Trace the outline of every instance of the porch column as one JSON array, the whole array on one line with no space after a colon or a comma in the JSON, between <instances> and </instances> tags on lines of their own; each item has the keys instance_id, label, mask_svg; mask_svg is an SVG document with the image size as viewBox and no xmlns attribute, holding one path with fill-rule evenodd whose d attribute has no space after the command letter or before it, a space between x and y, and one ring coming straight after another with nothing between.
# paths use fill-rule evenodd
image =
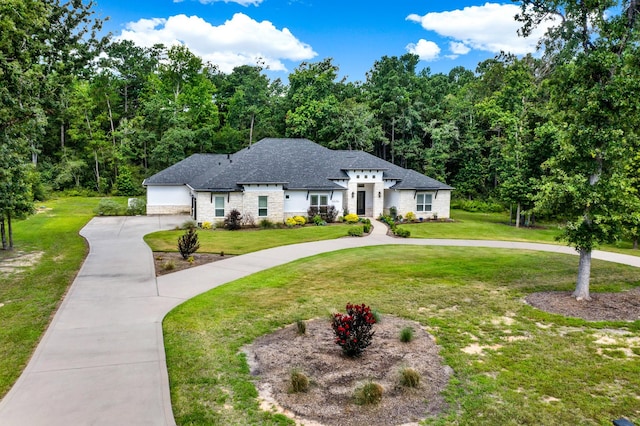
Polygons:
<instances>
[{"instance_id":1,"label":"porch column","mask_svg":"<svg viewBox=\"0 0 640 426\"><path fill-rule=\"evenodd\" d=\"M384 182L376 182L373 186L373 192L372 196L373 198L373 218L376 218L383 214L384 204Z\"/></svg>"}]
</instances>

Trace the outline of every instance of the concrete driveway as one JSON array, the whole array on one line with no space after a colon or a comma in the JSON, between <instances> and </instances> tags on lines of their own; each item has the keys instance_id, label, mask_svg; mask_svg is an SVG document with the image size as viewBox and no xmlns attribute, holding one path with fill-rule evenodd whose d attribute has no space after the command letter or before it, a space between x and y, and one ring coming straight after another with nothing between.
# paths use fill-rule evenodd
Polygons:
<instances>
[{"instance_id":1,"label":"concrete driveway","mask_svg":"<svg viewBox=\"0 0 640 426\"><path fill-rule=\"evenodd\" d=\"M376 221L372 234L365 238L346 238L274 248L229 259L155 278L152 253L141 237L157 230L174 228L187 218L180 216L150 216L146 217L98 217L91 220L80 233L89 241L90 252L81 269L24 372L10 391L0 403L0 426L174 425L162 333L162 319L171 309L184 301L216 286L251 274L258 271L323 252L371 245L392 244L467 246L536 250L576 254L572 248L552 245L491 241L397 239L386 236L386 226ZM640 267L640 258L597 251L592 257Z\"/></svg>"}]
</instances>

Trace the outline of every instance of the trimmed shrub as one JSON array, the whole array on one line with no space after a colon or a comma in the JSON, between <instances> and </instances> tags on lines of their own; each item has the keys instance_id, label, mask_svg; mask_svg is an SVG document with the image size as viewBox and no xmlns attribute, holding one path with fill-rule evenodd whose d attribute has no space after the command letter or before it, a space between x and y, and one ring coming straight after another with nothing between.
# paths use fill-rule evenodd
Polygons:
<instances>
[{"instance_id":1,"label":"trimmed shrub","mask_svg":"<svg viewBox=\"0 0 640 426\"><path fill-rule=\"evenodd\" d=\"M406 238L410 237L411 234L409 230L404 228L396 227L394 231L393 231L395 235L399 237Z\"/></svg>"},{"instance_id":2,"label":"trimmed shrub","mask_svg":"<svg viewBox=\"0 0 640 426\"><path fill-rule=\"evenodd\" d=\"M144 200L139 198L129 198L127 206L126 214L131 216L138 215L144 215L146 212L146 204Z\"/></svg>"},{"instance_id":3,"label":"trimmed shrub","mask_svg":"<svg viewBox=\"0 0 640 426\"><path fill-rule=\"evenodd\" d=\"M273 222L266 218L265 218L261 220L259 224L260 228L265 229L271 229L275 227L275 225Z\"/></svg>"},{"instance_id":4,"label":"trimmed shrub","mask_svg":"<svg viewBox=\"0 0 640 426\"><path fill-rule=\"evenodd\" d=\"M320 215L318 214L317 214L313 217L313 221L315 225L319 226L324 221Z\"/></svg>"},{"instance_id":5,"label":"trimmed shrub","mask_svg":"<svg viewBox=\"0 0 640 426\"><path fill-rule=\"evenodd\" d=\"M403 368L400 373L400 384L405 387L413 388L417 388L420 382L421 376L419 372L411 368Z\"/></svg>"},{"instance_id":6,"label":"trimmed shrub","mask_svg":"<svg viewBox=\"0 0 640 426\"><path fill-rule=\"evenodd\" d=\"M413 212L409 211L411 212L406 213L405 218L406 221L411 222L415 221L416 220L416 216Z\"/></svg>"},{"instance_id":7,"label":"trimmed shrub","mask_svg":"<svg viewBox=\"0 0 640 426\"><path fill-rule=\"evenodd\" d=\"M372 226L370 223L364 223L363 228L363 232L368 234L371 230Z\"/></svg>"},{"instance_id":8,"label":"trimmed shrub","mask_svg":"<svg viewBox=\"0 0 640 426\"><path fill-rule=\"evenodd\" d=\"M114 200L102 198L94 211L97 215L108 216L115 216L122 215L125 209L118 203Z\"/></svg>"},{"instance_id":9,"label":"trimmed shrub","mask_svg":"<svg viewBox=\"0 0 640 426\"><path fill-rule=\"evenodd\" d=\"M349 236L360 237L364 236L363 235L363 228L359 226L354 226L349 228L348 233Z\"/></svg>"},{"instance_id":10,"label":"trimmed shrub","mask_svg":"<svg viewBox=\"0 0 640 426\"><path fill-rule=\"evenodd\" d=\"M377 383L373 382L368 382L361 386L356 389L354 395L356 404L361 405L372 405L377 404L381 401L383 393L383 389L381 385Z\"/></svg>"},{"instance_id":11,"label":"trimmed shrub","mask_svg":"<svg viewBox=\"0 0 640 426\"><path fill-rule=\"evenodd\" d=\"M414 333L413 328L409 327L404 327L400 332L400 341L404 343L407 343L413 340L413 334Z\"/></svg>"},{"instance_id":12,"label":"trimmed shrub","mask_svg":"<svg viewBox=\"0 0 640 426\"><path fill-rule=\"evenodd\" d=\"M197 251L200 247L197 234L195 228L189 228L183 235L178 238L178 249L183 259L187 260L191 255Z\"/></svg>"},{"instance_id":13,"label":"trimmed shrub","mask_svg":"<svg viewBox=\"0 0 640 426\"><path fill-rule=\"evenodd\" d=\"M344 221L345 221L350 224L353 224L358 222L359 221L359 217L355 214L351 213L344 216Z\"/></svg>"},{"instance_id":14,"label":"trimmed shrub","mask_svg":"<svg viewBox=\"0 0 640 426\"><path fill-rule=\"evenodd\" d=\"M289 217L285 220L285 225L286 223L287 227L292 227L296 226L296 222L294 218L293 217Z\"/></svg>"},{"instance_id":15,"label":"trimmed shrub","mask_svg":"<svg viewBox=\"0 0 640 426\"><path fill-rule=\"evenodd\" d=\"M291 370L290 379L290 387L289 389L291 393L307 392L309 387L309 379L306 374L301 371L297 369Z\"/></svg>"},{"instance_id":16,"label":"trimmed shrub","mask_svg":"<svg viewBox=\"0 0 640 426\"><path fill-rule=\"evenodd\" d=\"M348 303L346 306L346 314L334 313L332 320L332 328L335 334L335 343L341 347L345 355L352 357L360 356L363 351L370 345L374 332L372 328L376 321L369 307L364 304L360 305L355 305Z\"/></svg>"},{"instance_id":17,"label":"trimmed shrub","mask_svg":"<svg viewBox=\"0 0 640 426\"><path fill-rule=\"evenodd\" d=\"M326 217L324 218L327 223L333 223L335 222L338 215L338 211L335 207L335 206L332 205L327 207Z\"/></svg>"},{"instance_id":18,"label":"trimmed shrub","mask_svg":"<svg viewBox=\"0 0 640 426\"><path fill-rule=\"evenodd\" d=\"M186 230L198 227L197 226L197 222L196 221L192 219L187 219L189 220L186 220L181 224L180 229L185 230Z\"/></svg>"},{"instance_id":19,"label":"trimmed shrub","mask_svg":"<svg viewBox=\"0 0 640 426\"><path fill-rule=\"evenodd\" d=\"M163 263L162 268L167 271L174 270L176 265L175 266L175 262L171 260L167 260L167 261Z\"/></svg>"},{"instance_id":20,"label":"trimmed shrub","mask_svg":"<svg viewBox=\"0 0 640 426\"><path fill-rule=\"evenodd\" d=\"M213 224L210 222L206 221L202 223L202 229L207 230L209 230L213 228Z\"/></svg>"},{"instance_id":21,"label":"trimmed shrub","mask_svg":"<svg viewBox=\"0 0 640 426\"><path fill-rule=\"evenodd\" d=\"M232 209L225 218L224 223L224 227L229 230L237 230L241 228L241 224L242 216L240 212L236 209Z\"/></svg>"},{"instance_id":22,"label":"trimmed shrub","mask_svg":"<svg viewBox=\"0 0 640 426\"><path fill-rule=\"evenodd\" d=\"M293 219L296 225L299 226L304 226L306 223L306 218L305 218L302 216L296 215L298 216L294 216Z\"/></svg>"}]
</instances>

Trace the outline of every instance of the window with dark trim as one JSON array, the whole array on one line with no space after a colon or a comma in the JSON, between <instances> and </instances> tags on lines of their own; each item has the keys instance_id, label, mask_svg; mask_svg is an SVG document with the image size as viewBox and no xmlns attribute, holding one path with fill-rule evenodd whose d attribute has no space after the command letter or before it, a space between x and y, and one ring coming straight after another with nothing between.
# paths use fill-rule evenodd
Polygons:
<instances>
[{"instance_id":1,"label":"window with dark trim","mask_svg":"<svg viewBox=\"0 0 640 426\"><path fill-rule=\"evenodd\" d=\"M260 217L264 217L268 216L268 197L266 196L259 196L258 199L258 216Z\"/></svg>"},{"instance_id":2,"label":"window with dark trim","mask_svg":"<svg viewBox=\"0 0 640 426\"><path fill-rule=\"evenodd\" d=\"M223 196L215 196L214 199L214 211L215 209L214 216L217 217L224 217L225 215L225 197Z\"/></svg>"},{"instance_id":3,"label":"window with dark trim","mask_svg":"<svg viewBox=\"0 0 640 426\"><path fill-rule=\"evenodd\" d=\"M430 212L432 209L432 194L420 193L418 193L416 198L417 198L416 212Z\"/></svg>"}]
</instances>

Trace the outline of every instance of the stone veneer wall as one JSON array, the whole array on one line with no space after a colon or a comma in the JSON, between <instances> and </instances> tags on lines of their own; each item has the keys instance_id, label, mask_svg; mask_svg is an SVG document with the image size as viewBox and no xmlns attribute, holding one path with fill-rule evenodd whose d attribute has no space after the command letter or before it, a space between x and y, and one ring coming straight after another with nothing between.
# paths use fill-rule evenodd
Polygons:
<instances>
[{"instance_id":1,"label":"stone veneer wall","mask_svg":"<svg viewBox=\"0 0 640 426\"><path fill-rule=\"evenodd\" d=\"M432 194L432 212L416 212L416 198L414 198L415 191L402 191L400 195L400 202L398 206L398 214L404 217L409 212L413 212L416 216L416 218L433 218L435 213L437 213L438 218L444 219L450 217L450 210L451 190L441 190L437 192L437 198L435 191L419 191Z\"/></svg>"},{"instance_id":2,"label":"stone veneer wall","mask_svg":"<svg viewBox=\"0 0 640 426\"><path fill-rule=\"evenodd\" d=\"M165 205L167 206L159 205L147 205L146 212L147 215L170 215L191 214L191 205Z\"/></svg>"}]
</instances>

